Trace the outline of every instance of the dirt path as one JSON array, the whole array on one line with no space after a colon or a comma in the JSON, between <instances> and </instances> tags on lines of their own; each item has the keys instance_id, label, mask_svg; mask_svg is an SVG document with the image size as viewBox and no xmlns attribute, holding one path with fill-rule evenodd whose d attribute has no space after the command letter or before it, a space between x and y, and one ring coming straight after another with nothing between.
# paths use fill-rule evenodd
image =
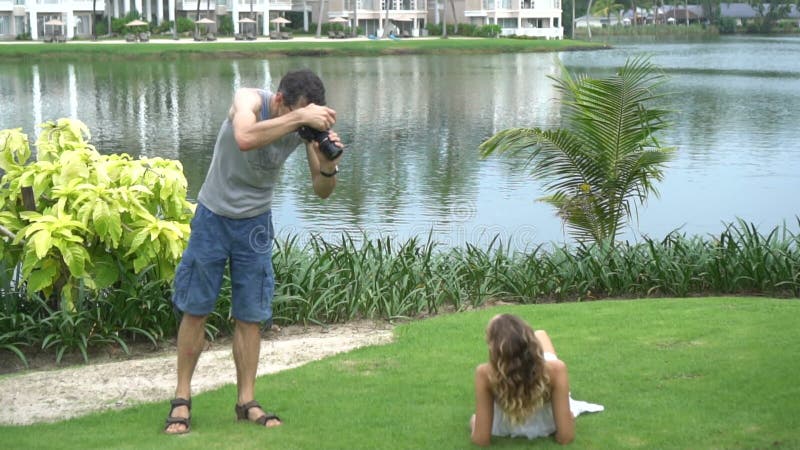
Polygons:
<instances>
[{"instance_id":1,"label":"dirt path","mask_svg":"<svg viewBox=\"0 0 800 450\"><path fill-rule=\"evenodd\" d=\"M37 370L0 377L0 424L27 424L62 420L99 410L122 409L138 403L170 399L174 393L175 381L175 349L169 348L151 357L68 367L52 370ZM294 367L338 353L369 345L378 345L390 342L392 338L391 326L385 323L373 322L360 322L332 326L324 330L319 327L312 329L290 327L268 332L262 342L260 362L258 370L259 375L276 372ZM193 393L197 393L235 382L235 370L229 343L215 343L201 355L193 382Z\"/></svg>"}]
</instances>

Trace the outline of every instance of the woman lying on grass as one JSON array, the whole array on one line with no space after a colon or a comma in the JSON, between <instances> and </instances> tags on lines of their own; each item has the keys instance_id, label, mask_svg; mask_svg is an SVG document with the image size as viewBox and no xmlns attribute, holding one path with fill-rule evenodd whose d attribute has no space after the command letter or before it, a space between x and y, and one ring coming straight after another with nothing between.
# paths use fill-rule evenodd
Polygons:
<instances>
[{"instance_id":1,"label":"woman lying on grass","mask_svg":"<svg viewBox=\"0 0 800 450\"><path fill-rule=\"evenodd\" d=\"M472 442L482 446L489 446L492 436L526 437L530 439L554 434L556 442L567 445L575 438L575 417L584 412L603 411L603 406L574 400L571 398L566 364L557 358L553 345L546 332L542 330L535 331L519 317L507 313L494 317L488 324L486 336L489 352L489 362L479 365L476 370L475 388L476 392L476 411L470 421Z\"/></svg>"}]
</instances>

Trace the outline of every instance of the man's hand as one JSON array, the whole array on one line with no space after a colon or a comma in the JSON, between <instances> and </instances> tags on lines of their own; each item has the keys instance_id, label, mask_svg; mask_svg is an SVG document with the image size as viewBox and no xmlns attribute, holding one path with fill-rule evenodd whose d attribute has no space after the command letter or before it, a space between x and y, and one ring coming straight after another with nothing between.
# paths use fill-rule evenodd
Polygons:
<instances>
[{"instance_id":1,"label":"man's hand","mask_svg":"<svg viewBox=\"0 0 800 450\"><path fill-rule=\"evenodd\" d=\"M332 109L325 106L316 105L312 103L302 108L292 111L300 116L300 121L305 125L320 131L328 130L336 123L336 112Z\"/></svg>"}]
</instances>

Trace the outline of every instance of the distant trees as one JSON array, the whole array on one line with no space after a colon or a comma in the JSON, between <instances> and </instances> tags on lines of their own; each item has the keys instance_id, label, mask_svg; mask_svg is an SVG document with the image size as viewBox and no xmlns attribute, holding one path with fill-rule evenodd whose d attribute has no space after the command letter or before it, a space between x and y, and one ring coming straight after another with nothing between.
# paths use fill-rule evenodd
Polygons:
<instances>
[{"instance_id":1,"label":"distant trees","mask_svg":"<svg viewBox=\"0 0 800 450\"><path fill-rule=\"evenodd\" d=\"M756 20L757 31L764 33L770 32L775 26L780 19L786 18L791 10L792 5L800 6L800 1L796 0L748 0L748 3L758 11L759 16Z\"/></svg>"}]
</instances>

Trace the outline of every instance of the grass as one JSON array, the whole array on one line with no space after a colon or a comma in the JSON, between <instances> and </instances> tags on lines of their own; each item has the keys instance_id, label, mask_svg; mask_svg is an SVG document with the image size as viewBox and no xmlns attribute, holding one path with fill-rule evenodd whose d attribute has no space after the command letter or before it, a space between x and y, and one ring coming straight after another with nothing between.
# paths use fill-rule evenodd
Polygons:
<instances>
[{"instance_id":1,"label":"grass","mask_svg":"<svg viewBox=\"0 0 800 450\"><path fill-rule=\"evenodd\" d=\"M496 39L479 38L451 38L447 39L363 40L337 42L328 40L272 42L265 40L254 42L215 42L192 44L178 43L168 40L143 43L125 43L105 44L72 42L67 45L41 44L0 44L0 59L7 60L34 59L80 60L165 59L224 57L234 58L247 57L292 56L373 56L397 54L489 53L540 52L601 49L607 48L607 44L562 40Z\"/></svg>"},{"instance_id":2,"label":"grass","mask_svg":"<svg viewBox=\"0 0 800 450\"><path fill-rule=\"evenodd\" d=\"M572 448L797 448L800 444L800 388L795 380L800 368L799 326L800 302L792 299L724 298L639 300L498 307L436 317L399 326L394 344L360 349L259 379L257 397L283 417L286 426L268 431L233 421L234 386L229 386L194 397L193 432L186 437L170 437L159 433L167 407L166 401L57 423L20 427L0 427L4 448L179 448L400 449L458 449L470 447L467 422L473 408L472 382L474 367L487 357L482 333L489 318L502 311L521 315L536 327L549 330L561 358L569 364L572 395L576 398L603 404L607 411L577 418L577 436ZM532 443L517 439L495 439L493 443L502 448L528 448ZM536 448L556 448L554 440L536 440Z\"/></svg>"}]
</instances>

